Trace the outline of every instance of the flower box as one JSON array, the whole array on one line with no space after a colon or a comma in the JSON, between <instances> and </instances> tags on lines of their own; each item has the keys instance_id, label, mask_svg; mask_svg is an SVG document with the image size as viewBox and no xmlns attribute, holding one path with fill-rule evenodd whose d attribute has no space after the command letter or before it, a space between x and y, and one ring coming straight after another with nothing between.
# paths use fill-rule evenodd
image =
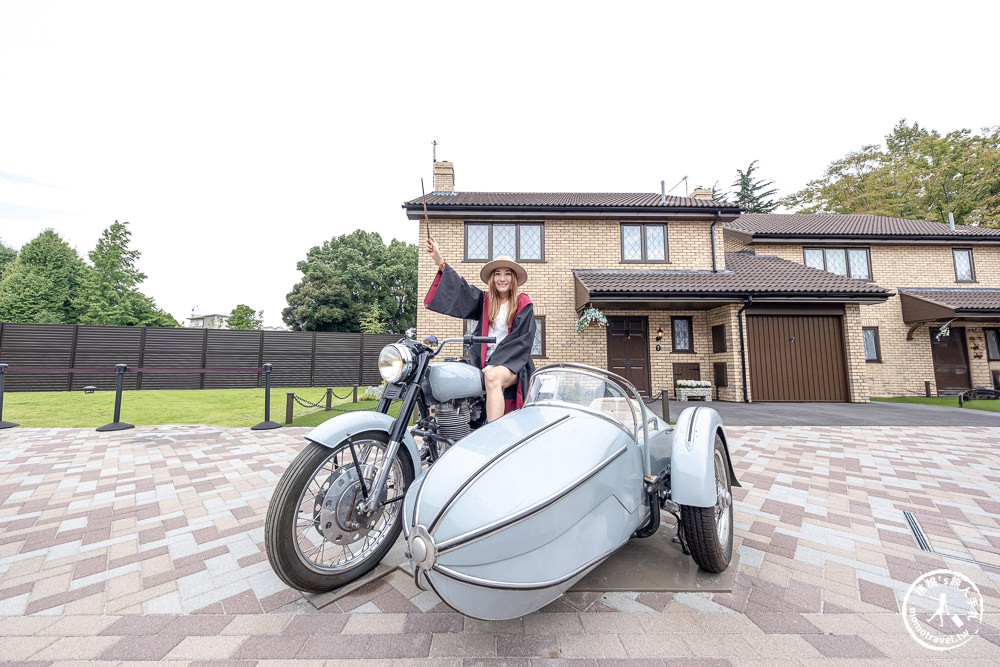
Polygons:
<instances>
[{"instance_id":1,"label":"flower box","mask_svg":"<svg viewBox=\"0 0 1000 667\"><path fill-rule=\"evenodd\" d=\"M700 400L712 402L712 387L684 387L678 386L676 389L676 396L679 401Z\"/></svg>"}]
</instances>

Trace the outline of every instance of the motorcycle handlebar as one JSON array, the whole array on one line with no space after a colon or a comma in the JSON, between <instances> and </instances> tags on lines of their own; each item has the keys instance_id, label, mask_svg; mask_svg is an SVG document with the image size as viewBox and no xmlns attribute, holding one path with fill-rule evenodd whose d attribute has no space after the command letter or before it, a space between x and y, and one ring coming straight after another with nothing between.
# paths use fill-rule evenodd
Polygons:
<instances>
[{"instance_id":1,"label":"motorcycle handlebar","mask_svg":"<svg viewBox=\"0 0 1000 667\"><path fill-rule=\"evenodd\" d=\"M475 344L490 343L496 343L496 337L475 336L470 334L466 334L461 338L447 338L442 341L432 357L437 357L441 352L445 345L449 343L460 342L466 347L470 347Z\"/></svg>"}]
</instances>

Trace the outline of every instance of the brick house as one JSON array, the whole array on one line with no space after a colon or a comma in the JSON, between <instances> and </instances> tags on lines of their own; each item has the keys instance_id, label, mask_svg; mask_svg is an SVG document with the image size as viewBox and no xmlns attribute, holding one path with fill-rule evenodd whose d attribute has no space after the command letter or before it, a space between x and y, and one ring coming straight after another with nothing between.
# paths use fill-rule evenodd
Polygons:
<instances>
[{"instance_id":1,"label":"brick house","mask_svg":"<svg viewBox=\"0 0 1000 667\"><path fill-rule=\"evenodd\" d=\"M643 394L654 395L664 388L673 396L676 380L710 380L717 400L867 401L871 395L923 394L925 380L935 389L956 382L957 375L935 377L935 364L955 366L955 352L941 363L932 334L952 317L950 338L968 344L972 384L988 384L997 345L996 330L983 327L991 316L1000 321L1000 232L911 221L866 220L872 216L743 216L735 206L710 200L711 190L696 189L690 197L624 193L507 193L455 192L453 164L435 163L435 191L403 204L409 219L419 221L421 242L432 233L450 264L473 285L483 264L498 255L513 255L530 273L524 289L532 298L538 325L534 351L537 365L558 361L580 362L607 368L628 378ZM442 337L461 334L463 323L420 307L416 330ZM578 336L576 321L585 308L597 308L609 319L607 328L591 324ZM426 252L419 252L418 285L425 291L437 271ZM967 258L974 271L975 288L964 280ZM837 221L856 218L848 232L838 229Z\"/></svg>"}]
</instances>

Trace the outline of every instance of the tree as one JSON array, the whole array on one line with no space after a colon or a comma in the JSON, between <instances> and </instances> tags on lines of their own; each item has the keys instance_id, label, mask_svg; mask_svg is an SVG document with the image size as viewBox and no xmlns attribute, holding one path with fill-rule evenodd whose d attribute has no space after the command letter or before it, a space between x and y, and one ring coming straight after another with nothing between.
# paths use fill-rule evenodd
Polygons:
<instances>
[{"instance_id":1,"label":"tree","mask_svg":"<svg viewBox=\"0 0 1000 667\"><path fill-rule=\"evenodd\" d=\"M36 323L76 323L78 318L72 301L86 267L75 250L52 230L48 229L23 246L16 259L5 268L0 283L0 320L13 322Z\"/></svg>"},{"instance_id":2,"label":"tree","mask_svg":"<svg viewBox=\"0 0 1000 667\"><path fill-rule=\"evenodd\" d=\"M14 262L17 256L17 251L0 241L0 280L2 280L5 269Z\"/></svg>"},{"instance_id":3,"label":"tree","mask_svg":"<svg viewBox=\"0 0 1000 667\"><path fill-rule=\"evenodd\" d=\"M357 230L350 234L339 236L310 249L305 260L299 262L297 267L304 275L287 296L289 307L282 312L283 320L295 330L360 331L361 317L373 304L378 307L387 332L401 333L416 323L417 246L394 240L387 246L378 233Z\"/></svg>"},{"instance_id":4,"label":"tree","mask_svg":"<svg viewBox=\"0 0 1000 667\"><path fill-rule=\"evenodd\" d=\"M255 312L252 308L244 304L238 304L231 312L226 322L228 329L235 330L260 330L263 328L262 321L263 310Z\"/></svg>"},{"instance_id":5,"label":"tree","mask_svg":"<svg viewBox=\"0 0 1000 667\"><path fill-rule=\"evenodd\" d=\"M380 321L381 316L381 312L377 304L373 303L361 316L360 321L360 332L368 334L381 334L386 333L386 325Z\"/></svg>"},{"instance_id":6,"label":"tree","mask_svg":"<svg viewBox=\"0 0 1000 667\"><path fill-rule=\"evenodd\" d=\"M777 194L777 189L767 190L774 182L765 182L758 178L754 178L753 174L758 160L753 160L745 171L737 169L737 178L731 185L736 191L731 195L733 202L739 206L742 211L749 213L770 213L779 205L770 198Z\"/></svg>"},{"instance_id":7,"label":"tree","mask_svg":"<svg viewBox=\"0 0 1000 667\"><path fill-rule=\"evenodd\" d=\"M174 327L180 326L173 317L156 307L154 301L140 292L137 287L146 277L135 265L141 255L140 251L129 248L131 234L126 223L116 222L103 231L94 250L88 254L93 266L85 272L78 296L75 301L79 312L79 322L83 324L121 326L151 326Z\"/></svg>"},{"instance_id":8,"label":"tree","mask_svg":"<svg viewBox=\"0 0 1000 667\"><path fill-rule=\"evenodd\" d=\"M905 119L900 121L886 137L886 146L868 145L830 163L823 177L809 182L804 189L782 200L782 204L805 213L863 213L901 218L947 222L950 211L958 224L1000 226L1000 127L985 128L980 136L964 129L951 132L943 136L916 123L908 124Z\"/></svg>"}]
</instances>

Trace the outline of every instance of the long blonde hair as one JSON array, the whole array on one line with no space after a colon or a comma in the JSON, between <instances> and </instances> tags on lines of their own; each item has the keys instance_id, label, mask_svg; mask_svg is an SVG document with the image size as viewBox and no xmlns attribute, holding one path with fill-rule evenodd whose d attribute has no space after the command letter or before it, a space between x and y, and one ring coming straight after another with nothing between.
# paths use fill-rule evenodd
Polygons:
<instances>
[{"instance_id":1,"label":"long blonde hair","mask_svg":"<svg viewBox=\"0 0 1000 667\"><path fill-rule=\"evenodd\" d=\"M489 277L488 292L489 310L488 314L489 324L493 324L502 304L500 295L495 286L495 273ZM507 297L508 302L507 321L507 328L511 329L514 318L519 293L516 275L512 271L511 284Z\"/></svg>"}]
</instances>

